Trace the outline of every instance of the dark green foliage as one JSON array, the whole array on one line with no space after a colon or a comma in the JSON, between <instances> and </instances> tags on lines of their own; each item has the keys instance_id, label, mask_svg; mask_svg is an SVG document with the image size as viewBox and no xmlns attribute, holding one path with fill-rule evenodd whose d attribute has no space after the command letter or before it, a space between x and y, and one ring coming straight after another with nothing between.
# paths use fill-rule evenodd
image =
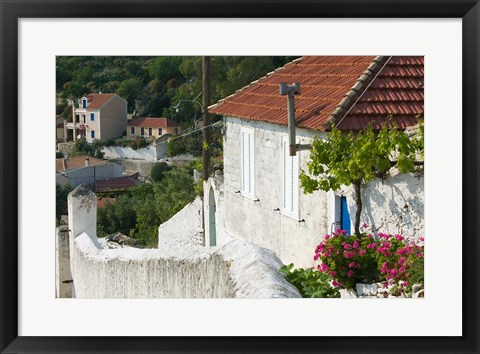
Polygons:
<instances>
[{"instance_id":1,"label":"dark green foliage","mask_svg":"<svg viewBox=\"0 0 480 354\"><path fill-rule=\"evenodd\" d=\"M150 176L151 178L154 182L158 182L162 180L165 176L166 172L172 170L172 166L171 166L164 162L160 162L153 165Z\"/></svg>"},{"instance_id":2,"label":"dark green foliage","mask_svg":"<svg viewBox=\"0 0 480 354\"><path fill-rule=\"evenodd\" d=\"M187 100L193 100L202 90L201 57L180 57L176 56L154 57L114 57L58 56L56 62L56 86L58 94L64 98L79 98L89 93L96 93L100 92L109 93L115 92L127 100L129 113L136 109L142 116L163 116L191 126L194 120L201 118L201 107L197 104L182 102L181 109L178 113L172 107L182 99ZM256 79L294 59L294 57L219 57L212 57L212 86L211 98L212 102L227 96ZM68 106L64 111L64 117L68 112ZM196 100L201 104L201 96ZM59 112L62 107L57 107Z\"/></svg>"},{"instance_id":3,"label":"dark green foliage","mask_svg":"<svg viewBox=\"0 0 480 354\"><path fill-rule=\"evenodd\" d=\"M292 262L291 264L282 266L279 271L286 277L286 279L296 287L304 298L339 298L340 294L338 288L330 286L331 279L328 274L320 272L316 270L308 268L306 269L300 268L294 269L294 265Z\"/></svg>"},{"instance_id":4,"label":"dark green foliage","mask_svg":"<svg viewBox=\"0 0 480 354\"><path fill-rule=\"evenodd\" d=\"M56 212L57 224L62 214L63 215L64 215L68 214L67 195L72 191L72 187L68 184L64 186L62 186L58 184L56 184Z\"/></svg>"},{"instance_id":5,"label":"dark green foliage","mask_svg":"<svg viewBox=\"0 0 480 354\"><path fill-rule=\"evenodd\" d=\"M122 82L116 91L118 95L127 100L128 104L129 111L133 111L135 104L135 99L142 93L143 84L141 80L137 78L133 77Z\"/></svg>"},{"instance_id":6,"label":"dark green foliage","mask_svg":"<svg viewBox=\"0 0 480 354\"><path fill-rule=\"evenodd\" d=\"M83 138L76 140L72 155L74 156L83 155L87 155L101 159L102 159L104 155L102 151L101 151L103 146L105 145L102 141L96 140L95 140L90 144Z\"/></svg>"},{"instance_id":7,"label":"dark green foliage","mask_svg":"<svg viewBox=\"0 0 480 354\"><path fill-rule=\"evenodd\" d=\"M179 155L184 154L188 151L187 150L184 143L179 139L173 139L167 142L167 156L171 157Z\"/></svg>"},{"instance_id":8,"label":"dark green foliage","mask_svg":"<svg viewBox=\"0 0 480 354\"><path fill-rule=\"evenodd\" d=\"M56 158L63 158L64 156L63 152L59 151L56 151Z\"/></svg>"},{"instance_id":9,"label":"dark green foliage","mask_svg":"<svg viewBox=\"0 0 480 354\"><path fill-rule=\"evenodd\" d=\"M143 246L156 247L158 240L158 226L169 219L195 198L196 194L194 189L193 178L189 170L182 168L175 168L165 173L161 182L150 183L132 188L128 193L117 198L115 203L104 207L97 210L97 232L100 237L117 232L121 232L138 240Z\"/></svg>"}]
</instances>

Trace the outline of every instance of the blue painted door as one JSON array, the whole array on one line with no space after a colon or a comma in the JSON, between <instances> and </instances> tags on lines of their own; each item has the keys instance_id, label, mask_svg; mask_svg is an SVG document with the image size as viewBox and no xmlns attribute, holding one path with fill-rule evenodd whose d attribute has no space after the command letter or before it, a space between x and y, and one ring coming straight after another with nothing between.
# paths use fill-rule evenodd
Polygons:
<instances>
[{"instance_id":1,"label":"blue painted door","mask_svg":"<svg viewBox=\"0 0 480 354\"><path fill-rule=\"evenodd\" d=\"M346 230L349 236L351 233L351 222L348 209L347 201L346 197L342 196L341 199L341 229Z\"/></svg>"}]
</instances>

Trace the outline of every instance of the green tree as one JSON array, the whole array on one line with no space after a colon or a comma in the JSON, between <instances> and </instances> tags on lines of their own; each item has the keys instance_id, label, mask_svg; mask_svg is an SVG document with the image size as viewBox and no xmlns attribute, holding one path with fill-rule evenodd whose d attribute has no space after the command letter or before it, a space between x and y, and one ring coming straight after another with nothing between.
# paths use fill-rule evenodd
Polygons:
<instances>
[{"instance_id":1,"label":"green tree","mask_svg":"<svg viewBox=\"0 0 480 354\"><path fill-rule=\"evenodd\" d=\"M155 58L152 64L150 65L149 70L151 76L156 79L166 82L171 79L181 76L179 68L182 61L182 57L174 56L164 56Z\"/></svg>"},{"instance_id":2,"label":"green tree","mask_svg":"<svg viewBox=\"0 0 480 354\"><path fill-rule=\"evenodd\" d=\"M192 201L196 196L193 183L193 178L189 170L184 168L176 168L165 172L162 182L149 183L131 188L127 194L117 197L116 202L97 209L97 232L100 237L117 232L121 232L140 241L142 245L155 248L158 243L158 226L169 219L186 205Z\"/></svg>"},{"instance_id":3,"label":"green tree","mask_svg":"<svg viewBox=\"0 0 480 354\"><path fill-rule=\"evenodd\" d=\"M140 79L136 78L131 78L122 82L116 92L120 96L127 100L130 111L132 111L135 105L135 100L140 94L143 88L143 85Z\"/></svg>"},{"instance_id":4,"label":"green tree","mask_svg":"<svg viewBox=\"0 0 480 354\"><path fill-rule=\"evenodd\" d=\"M378 133L370 127L358 133L351 132L345 133L336 128L332 129L325 139L315 138L313 142L310 156L311 160L308 164L308 174L303 171L300 176L301 185L305 193L311 193L316 190L330 191L340 189L341 185L352 185L355 193L356 212L354 225L356 234L360 235L360 218L362 209L361 186L373 180L378 177L385 178L388 172L395 166L400 173L412 173L423 165L423 123L419 123L418 133L411 138L404 132L396 128L388 129L384 126Z\"/></svg>"},{"instance_id":5,"label":"green tree","mask_svg":"<svg viewBox=\"0 0 480 354\"><path fill-rule=\"evenodd\" d=\"M166 172L172 170L172 166L171 166L164 162L160 162L153 165L151 170L150 177L153 181L158 182L162 180L165 176Z\"/></svg>"},{"instance_id":6,"label":"green tree","mask_svg":"<svg viewBox=\"0 0 480 354\"><path fill-rule=\"evenodd\" d=\"M69 183L64 186L62 186L58 184L56 184L56 212L57 224L62 214L63 215L69 214L68 213L68 207L67 198L68 194L72 191L72 188Z\"/></svg>"}]
</instances>

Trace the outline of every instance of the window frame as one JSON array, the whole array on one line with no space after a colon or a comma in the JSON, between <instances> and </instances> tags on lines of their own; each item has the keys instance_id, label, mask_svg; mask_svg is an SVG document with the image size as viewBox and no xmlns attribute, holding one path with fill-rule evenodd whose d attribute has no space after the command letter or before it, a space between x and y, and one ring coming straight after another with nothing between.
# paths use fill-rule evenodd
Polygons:
<instances>
[{"instance_id":1,"label":"window frame","mask_svg":"<svg viewBox=\"0 0 480 354\"><path fill-rule=\"evenodd\" d=\"M93 121L91 122L95 121L95 113L94 112L90 112L90 121Z\"/></svg>"},{"instance_id":2,"label":"window frame","mask_svg":"<svg viewBox=\"0 0 480 354\"><path fill-rule=\"evenodd\" d=\"M95 139L95 130L91 130L90 133L91 131L90 137L91 139Z\"/></svg>"},{"instance_id":3,"label":"window frame","mask_svg":"<svg viewBox=\"0 0 480 354\"><path fill-rule=\"evenodd\" d=\"M132 126L130 128L130 133L131 135L135 135L135 128L136 127Z\"/></svg>"}]
</instances>

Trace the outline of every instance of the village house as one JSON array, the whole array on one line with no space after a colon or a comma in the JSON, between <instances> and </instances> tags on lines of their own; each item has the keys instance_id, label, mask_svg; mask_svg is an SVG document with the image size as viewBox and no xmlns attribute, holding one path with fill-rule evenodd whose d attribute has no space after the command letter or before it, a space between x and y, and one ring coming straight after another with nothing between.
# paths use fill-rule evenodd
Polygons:
<instances>
[{"instance_id":1,"label":"village house","mask_svg":"<svg viewBox=\"0 0 480 354\"><path fill-rule=\"evenodd\" d=\"M279 93L279 83L300 83L301 91L295 98L296 138L298 143L310 144L314 136L324 138L333 125L344 131L358 131L373 123L373 129L380 129L382 124L397 125L400 129L415 126L424 112L424 57L325 56L311 56L298 59L241 89L210 107L209 112L224 116L224 179L222 187L207 182L204 199L207 206L204 210L207 245L218 245L227 242L226 236L243 239L273 250L285 264L292 262L297 266L312 266L314 250L325 234L339 227L351 231L355 209L352 187L347 186L334 192L317 191L311 194L304 194L299 183L299 173L307 168L310 151L300 151L293 157L289 156L287 120L287 98ZM424 234L424 197L423 176L393 174L388 179L372 182L362 189L363 206L361 221L367 223L371 229L394 234L400 233L412 238L418 238ZM222 206L218 205L220 192Z\"/></svg>"},{"instance_id":2,"label":"village house","mask_svg":"<svg viewBox=\"0 0 480 354\"><path fill-rule=\"evenodd\" d=\"M136 137L144 138L150 140L154 140L161 137L166 134L174 135L178 135L180 133L181 129L179 124L173 121L166 118L146 117L139 118L134 118L128 122L127 129L127 138L138 138Z\"/></svg>"},{"instance_id":3,"label":"village house","mask_svg":"<svg viewBox=\"0 0 480 354\"><path fill-rule=\"evenodd\" d=\"M69 184L73 189L80 184L90 184L101 180L122 177L124 174L123 166L100 159L89 156L83 155L81 156L64 156L66 157L56 159L56 183L62 186Z\"/></svg>"},{"instance_id":4,"label":"village house","mask_svg":"<svg viewBox=\"0 0 480 354\"><path fill-rule=\"evenodd\" d=\"M72 130L73 141L76 141L78 136L85 138L87 142L91 143L94 139L101 140L105 140L118 138L122 137L125 133L127 122L127 101L115 94L100 94L90 94L78 100L78 106L73 105L73 122L67 124L67 129Z\"/></svg>"}]
</instances>

